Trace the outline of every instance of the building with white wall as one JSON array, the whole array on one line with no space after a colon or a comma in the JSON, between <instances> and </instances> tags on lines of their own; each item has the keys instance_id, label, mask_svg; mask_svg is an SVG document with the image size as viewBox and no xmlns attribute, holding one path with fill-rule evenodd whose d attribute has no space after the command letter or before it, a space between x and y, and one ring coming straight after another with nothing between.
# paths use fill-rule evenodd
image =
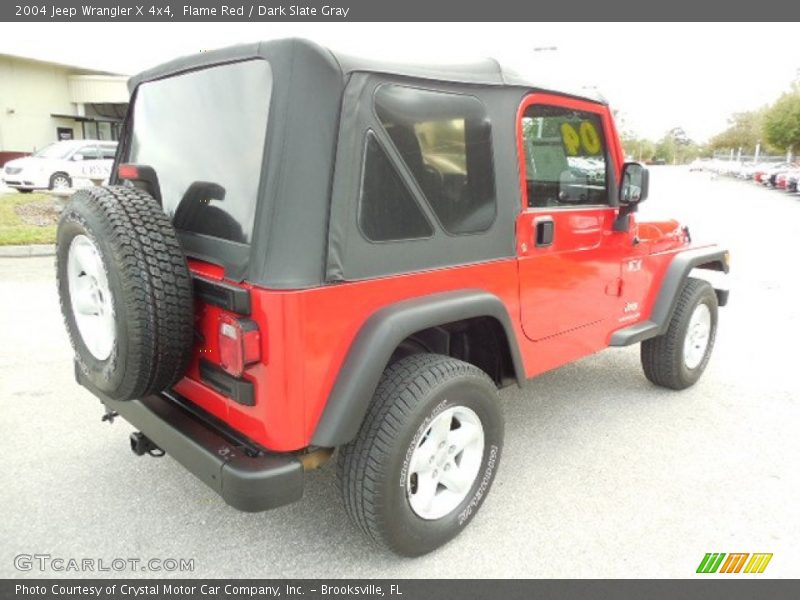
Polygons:
<instances>
[{"instance_id":1,"label":"building with white wall","mask_svg":"<svg viewBox=\"0 0 800 600\"><path fill-rule=\"evenodd\" d=\"M0 166L12 158L32 152L60 139L94 139L113 140L118 138L120 125L128 108L127 76L0 53Z\"/></svg>"}]
</instances>

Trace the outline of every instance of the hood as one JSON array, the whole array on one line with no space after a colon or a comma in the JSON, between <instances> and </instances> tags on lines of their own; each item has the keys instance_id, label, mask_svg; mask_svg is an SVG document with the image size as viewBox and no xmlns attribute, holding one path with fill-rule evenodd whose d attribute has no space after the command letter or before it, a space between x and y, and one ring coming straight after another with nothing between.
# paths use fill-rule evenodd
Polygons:
<instances>
[{"instance_id":1,"label":"hood","mask_svg":"<svg viewBox=\"0 0 800 600\"><path fill-rule=\"evenodd\" d=\"M53 161L53 159L49 159L31 156L27 156L9 161L5 163L3 169L25 169L33 167L39 168Z\"/></svg>"},{"instance_id":2,"label":"hood","mask_svg":"<svg viewBox=\"0 0 800 600\"><path fill-rule=\"evenodd\" d=\"M690 242L687 229L679 222L675 220L664 220L662 221L640 221L638 224L638 235L641 244L645 244L648 253L651 254L659 252L665 252L680 247Z\"/></svg>"}]
</instances>

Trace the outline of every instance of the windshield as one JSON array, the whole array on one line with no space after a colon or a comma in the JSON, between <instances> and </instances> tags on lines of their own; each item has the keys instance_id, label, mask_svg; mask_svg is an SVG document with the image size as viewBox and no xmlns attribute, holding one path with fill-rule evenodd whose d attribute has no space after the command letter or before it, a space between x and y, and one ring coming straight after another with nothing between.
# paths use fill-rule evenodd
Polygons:
<instances>
[{"instance_id":1,"label":"windshield","mask_svg":"<svg viewBox=\"0 0 800 600\"><path fill-rule=\"evenodd\" d=\"M133 129L128 162L154 167L159 181L163 206L177 230L247 244L251 239L262 163L272 85L272 77L269 63L263 60L251 60L201 70L142 84L137 90L133 113Z\"/></svg>"},{"instance_id":2,"label":"windshield","mask_svg":"<svg viewBox=\"0 0 800 600\"><path fill-rule=\"evenodd\" d=\"M36 157L50 159L65 159L76 146L69 144L64 144L56 142L48 145L33 154Z\"/></svg>"}]
</instances>

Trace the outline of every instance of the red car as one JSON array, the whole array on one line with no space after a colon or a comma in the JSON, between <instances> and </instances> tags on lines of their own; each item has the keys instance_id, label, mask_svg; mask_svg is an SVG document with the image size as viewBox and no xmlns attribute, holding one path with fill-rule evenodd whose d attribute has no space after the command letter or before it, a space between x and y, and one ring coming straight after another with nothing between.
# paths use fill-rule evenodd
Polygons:
<instances>
[{"instance_id":1,"label":"red car","mask_svg":"<svg viewBox=\"0 0 800 600\"><path fill-rule=\"evenodd\" d=\"M792 187L796 188L797 187L790 184L792 177L796 177L798 172L797 163L794 163L782 169L778 172L774 174L774 188L792 191Z\"/></svg>"},{"instance_id":2,"label":"red car","mask_svg":"<svg viewBox=\"0 0 800 600\"><path fill-rule=\"evenodd\" d=\"M764 179L769 176L769 171L770 167L764 167L760 168L753 173L753 180L758 183L765 183Z\"/></svg>"},{"instance_id":3,"label":"red car","mask_svg":"<svg viewBox=\"0 0 800 600\"><path fill-rule=\"evenodd\" d=\"M102 401L109 421L120 415L137 429L130 444L136 454L171 455L236 508L254 512L300 500L308 473L336 452L343 501L352 520L369 537L404 555L423 555L456 536L478 512L500 467L504 428L498 391L611 346L640 344L644 375L655 384L679 390L695 384L707 366L714 343L718 313L728 294L691 274L695 268L728 272L728 254L723 248L693 244L687 228L675 221L637 222L636 207L648 194L648 170L636 163L626 163L609 106L599 99L546 90L487 61L467 67L392 65L340 56L303 40L282 40L203 53L160 66L131 79L132 99L111 186L78 191L64 209L58 229L57 272L62 311L74 350L76 379Z\"/></svg>"}]
</instances>

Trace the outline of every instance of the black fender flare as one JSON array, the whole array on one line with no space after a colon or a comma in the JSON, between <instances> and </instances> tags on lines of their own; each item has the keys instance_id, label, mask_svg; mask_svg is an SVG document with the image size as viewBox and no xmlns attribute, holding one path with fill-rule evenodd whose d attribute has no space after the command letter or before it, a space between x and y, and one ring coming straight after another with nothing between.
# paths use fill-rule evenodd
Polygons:
<instances>
[{"instance_id":1,"label":"black fender flare","mask_svg":"<svg viewBox=\"0 0 800 600\"><path fill-rule=\"evenodd\" d=\"M516 336L505 303L497 296L478 288L433 294L402 301L379 309L365 321L350 347L311 440L313 446L334 447L350 442L358 433L382 374L399 344L407 337L426 328L475 317L491 317L499 322L506 335L517 381L521 385L525 380L525 373Z\"/></svg>"},{"instance_id":2,"label":"black fender flare","mask_svg":"<svg viewBox=\"0 0 800 600\"><path fill-rule=\"evenodd\" d=\"M618 330L611 335L609 346L627 346L661 335L666 332L675 309L680 291L685 281L689 276L692 269L699 268L714 270L729 273L728 251L717 247L709 247L678 252L672 260L662 280L661 286L649 319L631 326ZM720 306L727 304L728 291L715 289Z\"/></svg>"}]
</instances>

